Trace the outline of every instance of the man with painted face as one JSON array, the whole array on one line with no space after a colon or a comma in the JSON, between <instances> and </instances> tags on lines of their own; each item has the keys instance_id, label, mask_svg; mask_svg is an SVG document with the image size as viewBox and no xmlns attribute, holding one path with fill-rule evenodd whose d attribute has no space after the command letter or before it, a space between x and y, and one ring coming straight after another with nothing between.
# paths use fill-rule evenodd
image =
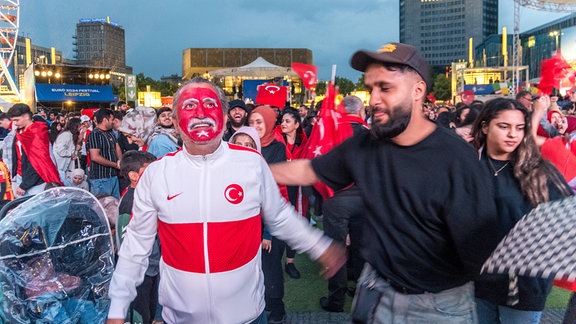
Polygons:
<instances>
[{"instance_id":1,"label":"man with painted face","mask_svg":"<svg viewBox=\"0 0 576 324\"><path fill-rule=\"evenodd\" d=\"M163 307L163 319L169 323L260 323L266 320L264 310L264 282L261 267L261 236L262 220L274 235L286 241L297 250L306 252L323 264L324 275L331 276L345 261L343 249L306 223L282 197L265 161L256 151L221 141L228 102L221 89L205 79L195 78L182 86L174 96L173 117L184 144L184 148L150 164L141 177L134 193L133 216L119 252L119 259L109 290L111 301L108 323L123 323L131 301L136 295L136 288L142 281L155 236L159 235L162 253L159 298ZM228 167L233 163L235 168Z\"/></svg>"},{"instance_id":2,"label":"man with painted face","mask_svg":"<svg viewBox=\"0 0 576 324\"><path fill-rule=\"evenodd\" d=\"M377 52L357 51L351 59L352 67L365 73L365 85L371 95L372 123L370 131L354 136L324 155L312 160L298 160L270 166L278 183L290 185L309 185L321 180L337 191L355 184L366 206L365 221L361 254L366 263L358 282L352 319L363 322L388 323L396 322L475 323L476 319L472 279L478 274L483 263L498 243L502 235L494 230L498 225L489 174L478 162L476 152L464 141L427 119L422 109L427 87L431 85L428 64L413 46L399 43L383 45ZM362 300L362 296L377 296L369 300ZM364 288L369 284L373 289Z\"/></svg>"}]
</instances>

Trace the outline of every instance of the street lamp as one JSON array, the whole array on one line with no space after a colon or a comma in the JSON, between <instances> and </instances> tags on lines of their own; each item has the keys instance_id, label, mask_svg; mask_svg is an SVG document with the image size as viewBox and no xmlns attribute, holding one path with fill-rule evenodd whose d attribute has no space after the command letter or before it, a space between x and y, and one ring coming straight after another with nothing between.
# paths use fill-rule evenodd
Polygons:
<instances>
[{"instance_id":1,"label":"street lamp","mask_svg":"<svg viewBox=\"0 0 576 324\"><path fill-rule=\"evenodd\" d=\"M558 48L558 43L560 32L558 31L553 31L549 33L549 36L554 37L555 37L555 49L557 52Z\"/></svg>"}]
</instances>

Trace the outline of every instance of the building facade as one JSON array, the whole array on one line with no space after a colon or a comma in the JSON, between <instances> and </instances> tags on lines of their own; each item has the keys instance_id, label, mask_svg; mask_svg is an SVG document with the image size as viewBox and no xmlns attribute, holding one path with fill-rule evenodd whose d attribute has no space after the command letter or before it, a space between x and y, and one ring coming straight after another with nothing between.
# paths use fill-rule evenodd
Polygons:
<instances>
[{"instance_id":1,"label":"building facade","mask_svg":"<svg viewBox=\"0 0 576 324\"><path fill-rule=\"evenodd\" d=\"M474 45L484 41L488 36L498 33L498 0L400 0L400 42L417 46L432 67L441 70L452 63L468 59L469 39L473 38Z\"/></svg>"},{"instance_id":2,"label":"building facade","mask_svg":"<svg viewBox=\"0 0 576 324\"><path fill-rule=\"evenodd\" d=\"M187 80L197 76L202 76L211 71L224 68L235 67L246 65L261 57L273 64L284 67L290 67L292 62L296 62L310 64L314 64L311 49L295 48L201 48L188 48L183 50L182 63L182 79Z\"/></svg>"},{"instance_id":3,"label":"building facade","mask_svg":"<svg viewBox=\"0 0 576 324\"><path fill-rule=\"evenodd\" d=\"M566 16L521 33L520 34L520 66L524 65L529 67L529 77L535 81L540 75L540 65L542 61L551 57L560 49L563 57L571 64L573 68L576 68L576 12ZM504 57L502 54L502 34L498 35L493 35L480 44L475 49L475 67L491 67L502 66L504 63ZM507 37L508 66L512 66L513 44L513 35L509 34Z\"/></svg>"},{"instance_id":4,"label":"building facade","mask_svg":"<svg viewBox=\"0 0 576 324\"><path fill-rule=\"evenodd\" d=\"M75 57L78 65L110 68L112 72L125 73L131 73L133 68L126 66L125 43L125 32L122 27L106 18L107 19L81 19L76 26L75 43Z\"/></svg>"},{"instance_id":5,"label":"building facade","mask_svg":"<svg viewBox=\"0 0 576 324\"><path fill-rule=\"evenodd\" d=\"M63 57L61 51L54 48L45 47L36 45L28 38L18 37L15 48L15 52L11 66L8 67L19 89L24 89L24 73L29 64L35 63L42 64L60 64L68 62ZM30 62L27 61L27 54L29 56ZM27 42L30 46L27 48Z\"/></svg>"}]
</instances>

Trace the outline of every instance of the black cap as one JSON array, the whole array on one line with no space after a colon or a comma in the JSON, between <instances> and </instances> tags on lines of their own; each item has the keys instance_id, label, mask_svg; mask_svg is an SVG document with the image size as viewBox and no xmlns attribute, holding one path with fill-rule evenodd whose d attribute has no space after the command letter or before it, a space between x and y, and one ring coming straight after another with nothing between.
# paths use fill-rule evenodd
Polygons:
<instances>
[{"instance_id":1,"label":"black cap","mask_svg":"<svg viewBox=\"0 0 576 324\"><path fill-rule=\"evenodd\" d=\"M247 111L246 105L245 105L244 101L237 99L229 102L229 110L230 110L236 107L239 107Z\"/></svg>"},{"instance_id":2,"label":"black cap","mask_svg":"<svg viewBox=\"0 0 576 324\"><path fill-rule=\"evenodd\" d=\"M429 67L427 62L415 47L407 44L399 43L388 43L379 48L376 52L372 52L365 50L358 51L351 57L351 65L354 69L365 72L367 66L372 63L384 63L399 64L408 66L415 70L422 78L430 88L432 84L429 73Z\"/></svg>"}]
</instances>

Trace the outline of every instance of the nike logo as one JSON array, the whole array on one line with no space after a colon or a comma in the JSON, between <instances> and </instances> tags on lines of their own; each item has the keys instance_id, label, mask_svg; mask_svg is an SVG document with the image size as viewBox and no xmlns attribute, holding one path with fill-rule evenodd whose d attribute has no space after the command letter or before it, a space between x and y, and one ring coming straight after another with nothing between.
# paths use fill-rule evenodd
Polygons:
<instances>
[{"instance_id":1,"label":"nike logo","mask_svg":"<svg viewBox=\"0 0 576 324\"><path fill-rule=\"evenodd\" d=\"M182 192L171 196L169 195L167 196L167 200L171 200L182 194Z\"/></svg>"}]
</instances>

